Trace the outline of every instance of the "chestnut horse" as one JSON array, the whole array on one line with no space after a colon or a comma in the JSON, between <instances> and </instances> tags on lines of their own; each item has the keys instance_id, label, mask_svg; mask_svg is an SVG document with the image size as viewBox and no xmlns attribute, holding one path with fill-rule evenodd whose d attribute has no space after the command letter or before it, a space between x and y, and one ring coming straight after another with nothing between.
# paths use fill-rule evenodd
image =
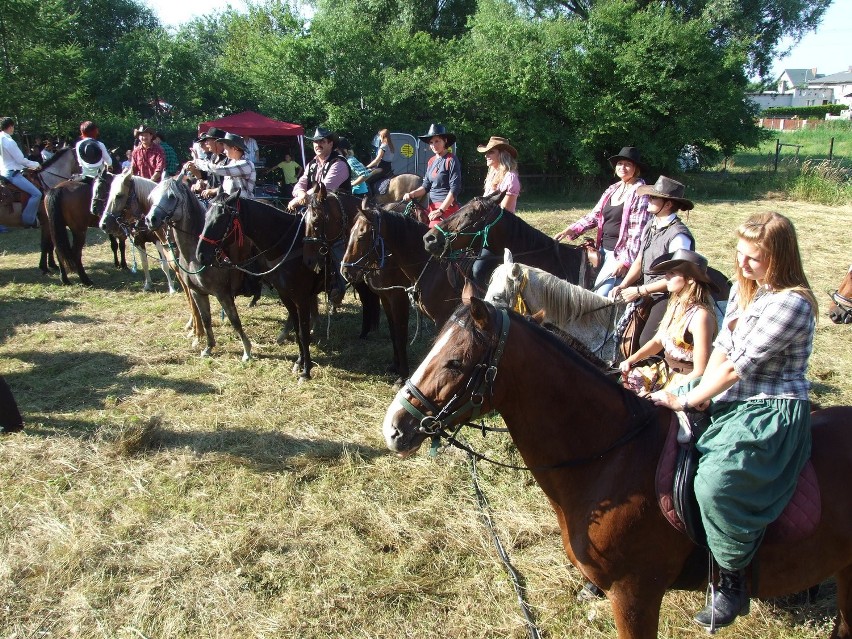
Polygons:
<instances>
[{"instance_id":1,"label":"chestnut horse","mask_svg":"<svg viewBox=\"0 0 852 639\"><path fill-rule=\"evenodd\" d=\"M586 247L563 244L534 228L515 214L504 210L499 205L504 193L498 192L489 196L476 198L424 235L423 240L427 251L439 258L461 251L478 252L484 245L499 256L507 248L525 264L544 270L570 282L590 289L596 278L597 268L590 265Z\"/></svg>"},{"instance_id":2,"label":"chestnut horse","mask_svg":"<svg viewBox=\"0 0 852 639\"><path fill-rule=\"evenodd\" d=\"M354 220L361 210L363 199L343 194L328 194L323 184L312 197L306 210L305 227L304 260L307 266L314 269L322 265L327 269L338 269L347 245ZM408 279L400 269L390 267L372 274L365 280L358 280L353 283L367 309L366 300L374 298L380 301L386 316L393 349L393 360L386 370L397 375L396 383L401 385L410 373L407 354L409 302L405 289L409 283ZM365 337L368 326L362 325L361 337ZM376 315L375 322L377 329L378 319Z\"/></svg>"},{"instance_id":3,"label":"chestnut horse","mask_svg":"<svg viewBox=\"0 0 852 639\"><path fill-rule=\"evenodd\" d=\"M406 173L392 177L390 181L387 194L377 195L372 199L377 205L384 206L396 202L400 202L405 194L418 188L422 185L423 180L419 175ZM425 206L426 198L426 194L418 200L421 205L421 208Z\"/></svg>"},{"instance_id":4,"label":"chestnut horse","mask_svg":"<svg viewBox=\"0 0 852 639\"><path fill-rule=\"evenodd\" d=\"M449 320L428 355L389 407L382 427L388 448L403 456L413 453L429 435L448 435L453 428L490 411L500 412L524 461L555 510L568 558L589 580L602 587L610 601L619 639L656 639L663 594L670 588L698 589L707 570L707 555L667 521L656 502L655 477L658 459L669 429L672 413L620 387L550 333L512 311L498 310L475 297ZM751 582L754 597L771 598L801 591L834 575L837 583L838 618L832 637L852 637L852 491L848 490L852 477L852 407L834 407L812 413L813 444L812 457L822 496L822 517L813 535L790 545L764 540L753 565L760 578Z\"/></svg>"},{"instance_id":5,"label":"chestnut horse","mask_svg":"<svg viewBox=\"0 0 852 639\"><path fill-rule=\"evenodd\" d=\"M852 323L852 264L837 290L831 294L832 302L828 312L832 321L837 324L848 324Z\"/></svg>"}]
</instances>

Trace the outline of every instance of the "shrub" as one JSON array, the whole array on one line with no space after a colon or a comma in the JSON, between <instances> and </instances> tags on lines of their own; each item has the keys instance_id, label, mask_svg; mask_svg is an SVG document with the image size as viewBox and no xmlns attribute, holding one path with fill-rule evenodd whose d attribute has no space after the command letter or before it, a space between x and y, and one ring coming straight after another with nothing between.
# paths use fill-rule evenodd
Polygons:
<instances>
[{"instance_id":1,"label":"shrub","mask_svg":"<svg viewBox=\"0 0 852 639\"><path fill-rule=\"evenodd\" d=\"M775 117L779 118L796 117L804 119L825 119L825 114L839 115L841 111L849 108L845 105L841 104L831 104L827 105L804 106L794 107L769 107L762 111L761 117Z\"/></svg>"}]
</instances>

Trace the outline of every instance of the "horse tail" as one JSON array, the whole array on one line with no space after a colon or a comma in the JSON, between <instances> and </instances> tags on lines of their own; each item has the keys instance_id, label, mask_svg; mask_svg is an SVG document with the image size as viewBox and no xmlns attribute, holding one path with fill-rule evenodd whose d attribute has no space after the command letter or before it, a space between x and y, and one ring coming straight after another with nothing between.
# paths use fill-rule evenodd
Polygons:
<instances>
[{"instance_id":1,"label":"horse tail","mask_svg":"<svg viewBox=\"0 0 852 639\"><path fill-rule=\"evenodd\" d=\"M48 191L45 197L45 207L50 225L51 234L54 246L58 258L64 263L66 270L74 270L74 261L67 231L67 225L62 210L61 201L63 189L59 188L53 188Z\"/></svg>"}]
</instances>

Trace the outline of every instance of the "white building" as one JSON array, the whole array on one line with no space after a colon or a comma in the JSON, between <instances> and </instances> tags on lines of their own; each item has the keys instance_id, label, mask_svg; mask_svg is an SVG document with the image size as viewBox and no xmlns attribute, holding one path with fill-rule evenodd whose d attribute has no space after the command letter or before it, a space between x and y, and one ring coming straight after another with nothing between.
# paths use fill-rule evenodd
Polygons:
<instances>
[{"instance_id":1,"label":"white building","mask_svg":"<svg viewBox=\"0 0 852 639\"><path fill-rule=\"evenodd\" d=\"M746 95L762 109L773 107L789 107L810 106L832 104L840 102L848 104L852 97L838 100L838 89L842 90L841 97L852 92L852 73L845 72L828 76L818 74L816 68L810 69L785 69L778 78L775 84L775 90L764 91L759 93L750 93ZM846 76L850 78L847 84L836 81L824 81L838 76Z\"/></svg>"}]
</instances>

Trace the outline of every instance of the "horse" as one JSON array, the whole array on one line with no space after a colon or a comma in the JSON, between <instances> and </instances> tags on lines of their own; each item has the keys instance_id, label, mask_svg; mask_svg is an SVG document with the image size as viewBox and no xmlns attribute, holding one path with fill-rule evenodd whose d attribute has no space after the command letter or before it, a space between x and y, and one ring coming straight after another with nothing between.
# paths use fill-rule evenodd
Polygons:
<instances>
[{"instance_id":1,"label":"horse","mask_svg":"<svg viewBox=\"0 0 852 639\"><path fill-rule=\"evenodd\" d=\"M316 269L324 260L326 268L334 268L339 259L332 256L335 250L344 251L349 239L353 220L362 208L363 200L354 196L343 194L329 194L321 183L319 189L312 196L307 208L305 222L304 260L309 268ZM388 268L372 275L366 281L355 280L353 285L358 292L364 305L365 321L362 325L361 338L365 337L369 327L366 323L367 300L379 300L387 318L393 350L393 360L386 370L397 375L396 383L401 384L410 372L407 354L409 302L405 289L409 281L401 270ZM378 326L378 309L376 303L375 325Z\"/></svg>"},{"instance_id":2,"label":"horse","mask_svg":"<svg viewBox=\"0 0 852 639\"><path fill-rule=\"evenodd\" d=\"M522 309L532 315L541 310L545 310L545 320L576 340L579 344L572 344L579 350L587 350L589 354L602 361L610 368L616 367L622 358L615 337L616 327L627 306L625 302L612 300L564 280L546 271L514 262L511 252L506 248L504 262L494 270L484 300L500 307L510 308L520 312Z\"/></svg>"},{"instance_id":3,"label":"horse","mask_svg":"<svg viewBox=\"0 0 852 639\"><path fill-rule=\"evenodd\" d=\"M243 236L251 240L261 253L255 259L267 273L263 277L278 293L291 318L295 318L297 341L300 353L292 372L299 372L300 382L310 379L312 364L310 353L310 332L311 316L316 304L316 298L323 288L323 275L305 265L302 255L304 229L302 216L290 214L260 201L242 198L236 193L224 199L221 195L214 199L209 208L193 254L201 265L212 266L222 254L228 241L242 242Z\"/></svg>"},{"instance_id":4,"label":"horse","mask_svg":"<svg viewBox=\"0 0 852 639\"><path fill-rule=\"evenodd\" d=\"M655 477L658 459L670 428L673 413L622 388L547 331L511 311L497 309L474 297L449 320L426 358L388 407L382 429L388 448L403 457L412 454L428 436L450 436L455 427L494 410L501 415L528 470L550 500L560 526L564 548L571 562L591 581L603 589L610 600L619 639L656 639L661 602L666 589L699 589L707 572L708 554L670 524L655 501ZM791 544L765 538L752 565L752 597L769 598L802 591L832 575L836 576L839 613L832 637L852 637L852 493L848 489L852 476L852 407L834 407L812 413L813 445L812 459L822 496L822 516L812 536Z\"/></svg>"},{"instance_id":5,"label":"horse","mask_svg":"<svg viewBox=\"0 0 852 639\"><path fill-rule=\"evenodd\" d=\"M415 174L405 173L392 177L389 182L388 188L386 193L373 196L372 201L379 206L384 206L396 202L400 202L405 194L415 190L422 185L423 179ZM425 207L426 196L425 195L418 199L422 207Z\"/></svg>"},{"instance_id":6,"label":"horse","mask_svg":"<svg viewBox=\"0 0 852 639\"><path fill-rule=\"evenodd\" d=\"M451 315L461 300L461 292L467 280L463 265L458 261L443 264L428 254L423 247L422 237L428 227L423 223L404 214L381 209L359 211L353 222L346 251L340 270L348 281L357 281L363 277L375 290L393 287L406 292L412 302L440 328ZM394 277L390 269L396 269L404 275L408 283L390 284L390 277ZM377 271L383 274L381 280L372 279Z\"/></svg>"},{"instance_id":7,"label":"horse","mask_svg":"<svg viewBox=\"0 0 852 639\"><path fill-rule=\"evenodd\" d=\"M159 234L146 228L142 223L152 204L152 195L157 183L147 179L125 172L114 177L110 183L102 175L95 180L91 204L93 212L100 203L105 202L99 224L100 228L111 235L124 235L132 239L141 263L144 277L143 291L147 292L153 289L149 268L148 256L144 246L148 243L153 242L159 255L161 268L165 274L170 295L176 292L172 278L168 260L163 245L166 241L165 235Z\"/></svg>"},{"instance_id":8,"label":"horse","mask_svg":"<svg viewBox=\"0 0 852 639\"><path fill-rule=\"evenodd\" d=\"M851 264L846 275L836 290L831 294L832 302L828 312L832 321L837 324L848 324L852 323L852 265Z\"/></svg>"},{"instance_id":9,"label":"horse","mask_svg":"<svg viewBox=\"0 0 852 639\"><path fill-rule=\"evenodd\" d=\"M234 299L242 284L242 272L201 263L196 256L197 242L205 223L205 211L199 200L179 178L167 178L155 186L148 196L150 208L145 218L146 225L152 230L160 229L167 222L174 230L174 236L178 249L176 267L182 274L178 277L186 287L191 302L193 313L198 312L206 340L206 346L201 352L202 357L210 356L216 342L213 334L209 295L216 297L243 345L243 361L251 360L251 344L243 329Z\"/></svg>"},{"instance_id":10,"label":"horse","mask_svg":"<svg viewBox=\"0 0 852 639\"><path fill-rule=\"evenodd\" d=\"M508 247L516 257L523 257L524 263L549 272L584 288L592 288L598 270L589 262L589 253L584 245L575 246L561 243L533 227L518 216L502 209L499 205L504 193L498 192L485 197L477 197L425 234L423 240L427 251L433 255L443 258L455 251L478 251L483 246L487 246L492 252L500 253Z\"/></svg>"}]
</instances>

